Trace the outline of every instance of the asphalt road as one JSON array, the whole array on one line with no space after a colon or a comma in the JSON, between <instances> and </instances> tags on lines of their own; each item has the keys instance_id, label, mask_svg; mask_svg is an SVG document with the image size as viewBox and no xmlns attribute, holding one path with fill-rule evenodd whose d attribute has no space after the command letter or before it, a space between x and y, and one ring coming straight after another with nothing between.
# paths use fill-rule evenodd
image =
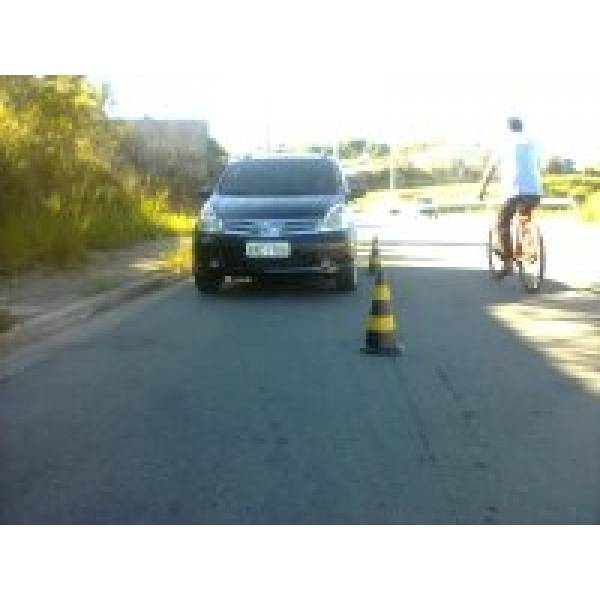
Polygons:
<instances>
[{"instance_id":1,"label":"asphalt road","mask_svg":"<svg viewBox=\"0 0 600 600\"><path fill-rule=\"evenodd\" d=\"M447 220L389 227L382 235L399 332L408 352L399 359L361 355L373 280L363 271L356 294L339 294L322 286L274 285L263 289L247 283L231 285L217 297L199 297L188 282L104 316L74 335L38 351L34 358L0 378L0 523L325 523L600 523L600 397L564 374L549 359L493 317L490 307L503 302L520 302L524 295L514 280L499 286L487 279L479 239L454 239ZM363 227L365 240L373 231Z\"/></svg>"}]
</instances>

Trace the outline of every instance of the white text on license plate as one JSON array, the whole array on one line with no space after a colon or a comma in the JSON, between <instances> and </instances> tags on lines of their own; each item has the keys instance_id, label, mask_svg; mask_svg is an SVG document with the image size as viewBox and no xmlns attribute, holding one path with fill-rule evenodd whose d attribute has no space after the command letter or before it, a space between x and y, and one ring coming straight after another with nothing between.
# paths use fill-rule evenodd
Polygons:
<instances>
[{"instance_id":1,"label":"white text on license plate","mask_svg":"<svg viewBox=\"0 0 600 600\"><path fill-rule=\"evenodd\" d=\"M290 255L290 246L289 242L246 242L246 255L250 258L288 258Z\"/></svg>"}]
</instances>

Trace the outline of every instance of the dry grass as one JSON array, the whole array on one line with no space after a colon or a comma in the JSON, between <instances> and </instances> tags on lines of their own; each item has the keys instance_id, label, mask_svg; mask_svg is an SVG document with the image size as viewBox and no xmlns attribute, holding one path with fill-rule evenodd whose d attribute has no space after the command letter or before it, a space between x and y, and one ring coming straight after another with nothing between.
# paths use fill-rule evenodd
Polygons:
<instances>
[{"instance_id":1,"label":"dry grass","mask_svg":"<svg viewBox=\"0 0 600 600\"><path fill-rule=\"evenodd\" d=\"M189 236L179 238L179 244L175 249L171 250L164 254L162 261L163 268L170 273L172 273L179 276L190 275L192 271L192 238Z\"/></svg>"},{"instance_id":2,"label":"dry grass","mask_svg":"<svg viewBox=\"0 0 600 600\"><path fill-rule=\"evenodd\" d=\"M195 223L195 217L170 211L164 197L158 195L102 207L91 204L85 214L75 214L68 211L40 210L31 214L24 212L11 214L0 226L0 267L9 274L35 266L45 265L67 268L80 265L85 261L87 251L91 249L108 249L124 247L139 241L154 239L166 235L185 235L191 232Z\"/></svg>"},{"instance_id":3,"label":"dry grass","mask_svg":"<svg viewBox=\"0 0 600 600\"><path fill-rule=\"evenodd\" d=\"M595 192L589 196L578 210L581 219L587 222L600 223L600 192Z\"/></svg>"}]
</instances>

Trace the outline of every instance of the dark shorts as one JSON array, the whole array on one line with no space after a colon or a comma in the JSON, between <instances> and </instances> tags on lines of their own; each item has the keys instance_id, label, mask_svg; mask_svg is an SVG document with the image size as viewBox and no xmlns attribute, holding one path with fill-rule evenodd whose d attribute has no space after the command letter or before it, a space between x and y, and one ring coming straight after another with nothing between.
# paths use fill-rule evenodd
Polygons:
<instances>
[{"instance_id":1,"label":"dark shorts","mask_svg":"<svg viewBox=\"0 0 600 600\"><path fill-rule=\"evenodd\" d=\"M537 195L520 195L509 198L500 209L499 220L501 225L509 226L510 221L517 211L517 210L520 205L524 205L530 210L536 207L541 202L541 196Z\"/></svg>"}]
</instances>

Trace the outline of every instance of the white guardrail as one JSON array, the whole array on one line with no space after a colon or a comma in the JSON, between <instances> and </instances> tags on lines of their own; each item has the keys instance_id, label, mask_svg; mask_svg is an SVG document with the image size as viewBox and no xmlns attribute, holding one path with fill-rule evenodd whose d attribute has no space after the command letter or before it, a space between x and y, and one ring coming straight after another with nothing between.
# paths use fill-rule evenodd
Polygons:
<instances>
[{"instance_id":1,"label":"white guardrail","mask_svg":"<svg viewBox=\"0 0 600 600\"><path fill-rule=\"evenodd\" d=\"M478 210L488 208L495 208L501 205L503 202L499 200L490 200L481 201L476 198L469 198L447 202L436 202L433 197L434 205L438 212L464 212L470 210ZM543 197L540 203L540 207L544 208L567 209L575 208L576 204L573 198Z\"/></svg>"}]
</instances>

